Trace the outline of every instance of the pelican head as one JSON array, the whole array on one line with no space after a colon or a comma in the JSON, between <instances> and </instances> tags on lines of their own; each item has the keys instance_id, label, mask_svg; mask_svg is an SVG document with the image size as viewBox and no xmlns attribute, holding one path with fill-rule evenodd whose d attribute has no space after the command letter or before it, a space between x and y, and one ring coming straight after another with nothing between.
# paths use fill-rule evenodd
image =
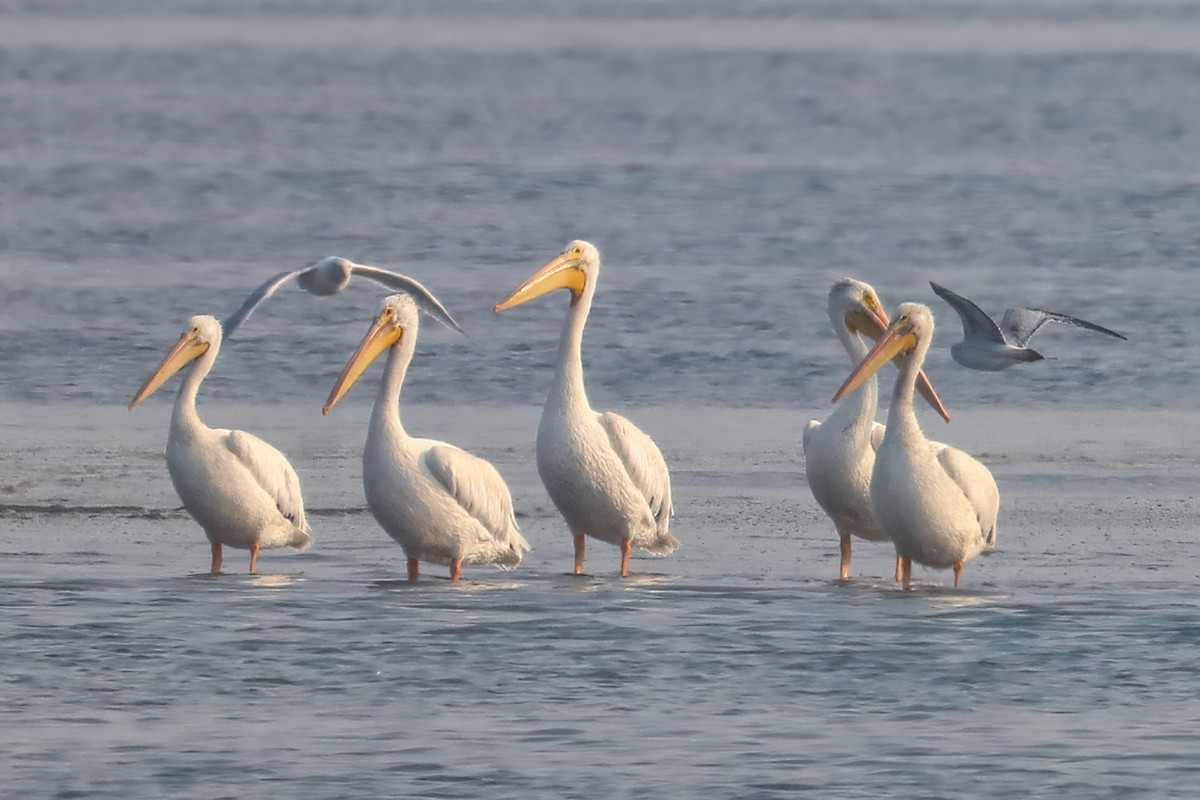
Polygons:
<instances>
[{"instance_id":1,"label":"pelican head","mask_svg":"<svg viewBox=\"0 0 1200 800\"><path fill-rule=\"evenodd\" d=\"M848 277L834 284L829 293L828 308L831 321L835 326L843 325L850 334L861 333L876 343L884 336L890 325L889 317L873 288L865 283ZM947 423L951 417L923 369L918 375L916 389L926 401ZM897 355L895 360L899 361L907 356Z\"/></svg>"},{"instance_id":2,"label":"pelican head","mask_svg":"<svg viewBox=\"0 0 1200 800\"><path fill-rule=\"evenodd\" d=\"M130 411L141 403L184 367L207 352L212 348L220 345L222 334L221 324L215 317L208 315L199 315L191 318L180 338L141 387L127 407Z\"/></svg>"},{"instance_id":3,"label":"pelican head","mask_svg":"<svg viewBox=\"0 0 1200 800\"><path fill-rule=\"evenodd\" d=\"M917 303L904 303L899 306L897 315L883 336L843 384L833 398L833 402L838 402L858 388L888 362L898 358L911 359L916 352L922 358L927 350L934 331L933 315L928 307Z\"/></svg>"},{"instance_id":4,"label":"pelican head","mask_svg":"<svg viewBox=\"0 0 1200 800\"><path fill-rule=\"evenodd\" d=\"M571 305L575 304L589 285L593 284L598 275L600 263L599 253L595 246L583 240L574 240L558 256L543 267L494 308L496 313L521 305L559 288L568 288L571 292Z\"/></svg>"},{"instance_id":5,"label":"pelican head","mask_svg":"<svg viewBox=\"0 0 1200 800\"><path fill-rule=\"evenodd\" d=\"M873 288L864 282L849 278L845 278L836 282L829 291L827 306L830 319L835 327L844 326L850 333L862 333L875 342L883 335L889 325L888 315Z\"/></svg>"},{"instance_id":6,"label":"pelican head","mask_svg":"<svg viewBox=\"0 0 1200 800\"><path fill-rule=\"evenodd\" d=\"M367 333L339 376L322 411L326 415L338 403L377 357L401 341L405 335L415 335L418 324L418 309L415 301L408 294L394 294L384 299Z\"/></svg>"},{"instance_id":7,"label":"pelican head","mask_svg":"<svg viewBox=\"0 0 1200 800\"><path fill-rule=\"evenodd\" d=\"M349 285L352 275L354 264L345 258L337 257L328 257L316 262L297 275L297 282L302 289L314 295L321 296L327 296L339 293Z\"/></svg>"}]
</instances>

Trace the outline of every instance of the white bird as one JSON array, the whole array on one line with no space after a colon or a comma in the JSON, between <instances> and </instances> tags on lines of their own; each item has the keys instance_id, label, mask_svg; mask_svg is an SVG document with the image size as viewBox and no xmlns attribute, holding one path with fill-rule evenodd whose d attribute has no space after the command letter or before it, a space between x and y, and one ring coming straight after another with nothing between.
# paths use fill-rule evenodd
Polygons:
<instances>
[{"instance_id":1,"label":"white bird","mask_svg":"<svg viewBox=\"0 0 1200 800\"><path fill-rule=\"evenodd\" d=\"M888 414L887 427L876 455L870 490L874 515L901 557L901 581L905 589L910 588L912 560L936 568L954 568L954 586L960 586L964 565L978 554L995 548L1000 497L996 483L987 467L963 451L925 439L914 410L914 388L934 332L934 317L926 305L905 302L887 331L834 396L835 403L847 396L896 356L903 355Z\"/></svg>"},{"instance_id":2,"label":"white bird","mask_svg":"<svg viewBox=\"0 0 1200 800\"><path fill-rule=\"evenodd\" d=\"M1098 325L1061 313L1032 308L1009 308L998 325L973 302L931 281L934 292L952 306L961 319L965 338L951 346L951 357L962 366L981 371L1000 371L1019 363L1041 360L1045 357L1028 347L1029 340L1047 322L1061 323L1100 333L1123 340L1128 339L1124 335Z\"/></svg>"},{"instance_id":3,"label":"white bird","mask_svg":"<svg viewBox=\"0 0 1200 800\"><path fill-rule=\"evenodd\" d=\"M493 309L498 312L526 303L558 288L570 290L570 304L560 340L555 374L537 432L536 449L538 472L552 500L573 534L575 552L574 573L582 575L586 534L621 548L621 576L628 576L632 549L636 547L657 554L671 553L680 543L669 531L672 508L670 476L662 453L650 438L620 414L595 412L589 405L584 386L581 349L584 328L592 303L601 264L598 250L586 241L574 241L557 257L542 268Z\"/></svg>"},{"instance_id":4,"label":"white bird","mask_svg":"<svg viewBox=\"0 0 1200 800\"><path fill-rule=\"evenodd\" d=\"M256 573L259 550L288 546L304 551L315 541L306 520L299 478L283 454L262 440L244 431L208 428L201 420L196 409L196 392L216 361L222 338L221 324L215 317L205 315L192 317L179 340L135 395L127 408L134 409L183 367L192 364L181 385L172 414L166 448L166 460L171 480L187 511L203 527L212 549L211 573L221 572L223 545L251 551L250 573Z\"/></svg>"},{"instance_id":5,"label":"white bird","mask_svg":"<svg viewBox=\"0 0 1200 800\"><path fill-rule=\"evenodd\" d=\"M405 376L415 350L419 323L418 305L406 293L386 297L369 330L334 385L322 413L328 413L381 353L389 352L385 370L376 398L363 453L363 482L367 504L380 526L405 549L409 580L418 580L420 561L449 566L451 581L459 581L464 564L496 564L507 569L518 565L529 546L517 527L512 499L506 483L492 464L442 441L411 437L401 422L399 399Z\"/></svg>"},{"instance_id":6,"label":"white bird","mask_svg":"<svg viewBox=\"0 0 1200 800\"><path fill-rule=\"evenodd\" d=\"M840 579L849 581L853 536L872 541L887 541L887 536L875 518L870 499L870 484L877 451L884 434L885 427L875 421L878 395L877 379L872 375L852 398L838 406L825 422L811 420L804 429L802 438L807 481L814 498L834 523L840 539ZM869 349L862 336L878 341L889 325L888 316L873 288L864 282L846 278L835 283L828 294L827 311L835 332L855 366L865 357ZM923 372L919 375L917 388L934 409L949 422L950 416ZM896 578L900 578L898 560Z\"/></svg>"},{"instance_id":7,"label":"white bird","mask_svg":"<svg viewBox=\"0 0 1200 800\"><path fill-rule=\"evenodd\" d=\"M371 280L391 290L408 293L417 301L422 310L444 324L462 333L462 329L435 297L417 281L404 275L377 267L358 264L341 257L326 257L303 269L282 272L270 278L251 293L237 311L224 322L225 335L230 338L237 328L247 320L259 304L272 296L278 289L294 279L302 289L314 295L327 296L339 293L349 285L352 276L357 275Z\"/></svg>"}]
</instances>

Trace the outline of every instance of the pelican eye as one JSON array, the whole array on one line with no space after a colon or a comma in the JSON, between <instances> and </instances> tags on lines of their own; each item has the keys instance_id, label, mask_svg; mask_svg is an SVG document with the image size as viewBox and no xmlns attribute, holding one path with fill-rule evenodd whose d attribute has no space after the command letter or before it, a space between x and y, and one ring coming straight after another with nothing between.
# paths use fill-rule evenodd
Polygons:
<instances>
[{"instance_id":1,"label":"pelican eye","mask_svg":"<svg viewBox=\"0 0 1200 800\"><path fill-rule=\"evenodd\" d=\"M574 247L571 252L571 256L574 258L581 258L583 254L582 248L578 247Z\"/></svg>"}]
</instances>

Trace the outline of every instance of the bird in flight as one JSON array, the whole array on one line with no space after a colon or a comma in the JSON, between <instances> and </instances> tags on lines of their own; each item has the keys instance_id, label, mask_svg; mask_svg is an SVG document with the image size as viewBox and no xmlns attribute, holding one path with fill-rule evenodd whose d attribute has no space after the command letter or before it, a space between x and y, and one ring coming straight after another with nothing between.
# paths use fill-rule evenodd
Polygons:
<instances>
[{"instance_id":1,"label":"bird in flight","mask_svg":"<svg viewBox=\"0 0 1200 800\"><path fill-rule=\"evenodd\" d=\"M1029 339L1047 322L1055 322L1089 330L1123 340L1128 338L1112 330L1069 315L1033 308L1009 308L998 324L970 300L936 283L930 281L933 291L952 306L959 316L963 326L964 339L951 346L951 357L962 366L980 371L1000 371L1019 363L1041 360L1045 357L1028 346Z\"/></svg>"}]
</instances>

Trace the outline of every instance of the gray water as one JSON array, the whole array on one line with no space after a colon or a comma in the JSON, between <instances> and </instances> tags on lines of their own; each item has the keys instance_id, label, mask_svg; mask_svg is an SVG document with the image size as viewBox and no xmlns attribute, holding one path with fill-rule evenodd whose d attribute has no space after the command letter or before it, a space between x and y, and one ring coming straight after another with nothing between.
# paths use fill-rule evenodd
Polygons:
<instances>
[{"instance_id":1,"label":"gray water","mask_svg":"<svg viewBox=\"0 0 1200 800\"><path fill-rule=\"evenodd\" d=\"M564 797L1191 796L1198 776L1200 569L1194 299L1200 290L1200 4L1183 2L645 3L173 3L75 4L0 1L0 700L0 787L11 797ZM226 347L200 398L208 423L250 429L287 452L303 481L319 544L311 553L267 552L260 577L241 575L244 553L227 553L228 575L209 578L204 537L178 506L161 458L172 385L131 415L123 407L193 313L229 314L261 279L332 254L403 270L435 290L470 336L425 327L404 396L408 427L492 459L510 483L532 552L517 571L469 570L467 583L402 584L403 556L362 508L359 456L371 391L360 387L327 419L318 410L379 299L360 283L332 299L282 291ZM805 488L798 441L803 422L821 415L849 367L827 325L824 293L843 274L872 281L886 302L927 301L941 323L928 368L955 420L930 431L982 457L1002 490L999 553L971 564L962 591L943 573L923 571L914 593L895 590L887 547L859 546L853 583L836 584L836 538ZM563 310L553 298L495 317L490 308L573 237L595 241L606 261L585 344L589 394L596 407L621 409L658 440L674 471L680 552L666 559L637 559L634 579L616 579L616 552L593 543L585 580L566 576L571 544L537 480L531 446ZM1128 334L1129 342L1049 327L1034 342L1051 359L995 376L960 370L947 356L958 323L927 286L932 278L995 312L1023 303L1069 312Z\"/></svg>"}]
</instances>

